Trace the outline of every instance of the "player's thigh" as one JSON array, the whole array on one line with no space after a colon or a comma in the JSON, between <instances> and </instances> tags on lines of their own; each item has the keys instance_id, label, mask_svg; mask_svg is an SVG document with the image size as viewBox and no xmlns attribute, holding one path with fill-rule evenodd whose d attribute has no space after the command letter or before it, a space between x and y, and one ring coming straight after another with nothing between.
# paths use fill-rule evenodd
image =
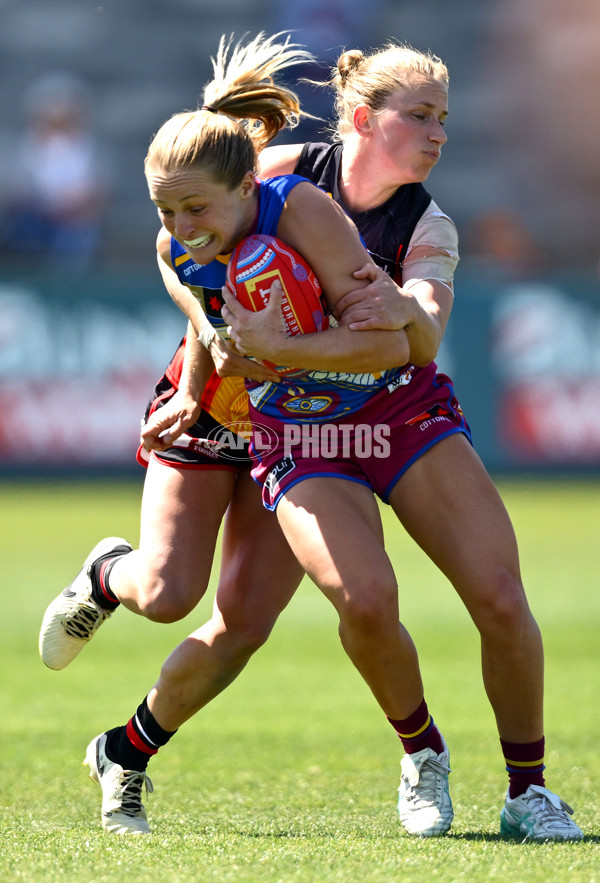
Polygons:
<instances>
[{"instance_id":1,"label":"player's thigh","mask_svg":"<svg viewBox=\"0 0 600 883\"><path fill-rule=\"evenodd\" d=\"M140 541L141 581L161 580L175 592L186 591L195 596L204 592L209 578L219 529L234 489L236 474L233 470L207 469L180 469L167 466L152 458L147 470L142 502Z\"/></svg>"},{"instance_id":2,"label":"player's thigh","mask_svg":"<svg viewBox=\"0 0 600 883\"><path fill-rule=\"evenodd\" d=\"M520 582L520 576L517 544L510 518L497 490L476 452L462 435L457 434L440 441L415 462L399 481L390 495L390 503L405 528L431 559L453 583L467 604L484 599L487 592L495 593L503 580Z\"/></svg>"},{"instance_id":3,"label":"player's thigh","mask_svg":"<svg viewBox=\"0 0 600 883\"><path fill-rule=\"evenodd\" d=\"M371 489L364 485L351 481L330 477L306 479L287 490L278 506L277 513L285 534L305 570L338 609L350 604L396 603L397 597L395 577L384 547L383 531L377 502Z\"/></svg>"},{"instance_id":4,"label":"player's thigh","mask_svg":"<svg viewBox=\"0 0 600 883\"><path fill-rule=\"evenodd\" d=\"M253 481L248 470L240 470L231 502L225 518L222 542L221 567L216 602L223 618L231 624L236 620L242 622L251 619L258 625L258 620L267 627L271 626L294 594L303 576L304 572L284 536L275 514L266 510L262 504L260 487Z\"/></svg>"}]
</instances>

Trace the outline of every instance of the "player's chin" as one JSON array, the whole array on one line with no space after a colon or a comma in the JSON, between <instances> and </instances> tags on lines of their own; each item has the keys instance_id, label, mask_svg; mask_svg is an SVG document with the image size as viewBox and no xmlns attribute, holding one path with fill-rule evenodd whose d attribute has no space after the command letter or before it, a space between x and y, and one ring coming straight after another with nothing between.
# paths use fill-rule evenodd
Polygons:
<instances>
[{"instance_id":1,"label":"player's chin","mask_svg":"<svg viewBox=\"0 0 600 883\"><path fill-rule=\"evenodd\" d=\"M437 164L439 159L430 158L430 159L425 161L425 162L421 167L418 180L422 182L427 179L430 173Z\"/></svg>"},{"instance_id":2,"label":"player's chin","mask_svg":"<svg viewBox=\"0 0 600 883\"><path fill-rule=\"evenodd\" d=\"M410 183L422 183L427 180L432 169L434 165L429 165L426 167L423 165L416 169L411 177Z\"/></svg>"}]
</instances>

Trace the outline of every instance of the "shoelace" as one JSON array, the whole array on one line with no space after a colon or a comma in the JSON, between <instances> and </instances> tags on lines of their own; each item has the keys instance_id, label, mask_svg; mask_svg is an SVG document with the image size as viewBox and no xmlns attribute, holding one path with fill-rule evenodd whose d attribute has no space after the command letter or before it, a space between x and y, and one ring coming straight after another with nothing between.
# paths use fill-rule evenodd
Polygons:
<instances>
[{"instance_id":1,"label":"shoelace","mask_svg":"<svg viewBox=\"0 0 600 883\"><path fill-rule=\"evenodd\" d=\"M446 765L435 758L428 758L422 764L419 769L419 782L415 785L409 785L412 800L419 802L432 803L438 804L443 796L445 777L449 770Z\"/></svg>"},{"instance_id":2,"label":"shoelace","mask_svg":"<svg viewBox=\"0 0 600 883\"><path fill-rule=\"evenodd\" d=\"M104 617L102 611L86 606L81 606L65 625L65 633L70 636L81 639L87 639L93 631L99 619Z\"/></svg>"},{"instance_id":3,"label":"shoelace","mask_svg":"<svg viewBox=\"0 0 600 883\"><path fill-rule=\"evenodd\" d=\"M556 807L546 795L535 794L525 800L540 821L550 829L554 827L560 828L566 824L568 825L572 824L567 814L572 815L574 811L568 804L561 800L560 807Z\"/></svg>"},{"instance_id":4,"label":"shoelace","mask_svg":"<svg viewBox=\"0 0 600 883\"><path fill-rule=\"evenodd\" d=\"M124 770L119 776L118 782L121 790L120 801L120 811L127 816L134 817L138 816L142 811L142 788L145 786L147 794L152 793L154 789L151 780L145 772L128 771ZM115 796L119 798L118 792Z\"/></svg>"}]
</instances>

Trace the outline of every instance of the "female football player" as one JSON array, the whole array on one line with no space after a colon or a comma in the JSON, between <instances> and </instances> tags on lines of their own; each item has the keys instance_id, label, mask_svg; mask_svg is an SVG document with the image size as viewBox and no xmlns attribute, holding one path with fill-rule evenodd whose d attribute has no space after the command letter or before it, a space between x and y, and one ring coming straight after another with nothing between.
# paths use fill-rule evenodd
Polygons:
<instances>
[{"instance_id":1,"label":"female football player","mask_svg":"<svg viewBox=\"0 0 600 883\"><path fill-rule=\"evenodd\" d=\"M438 373L434 361L451 307L456 244L455 229L420 186L441 155L447 109L447 71L437 59L392 46L367 58L358 52L342 55L333 81L338 97L340 145L284 148L262 160L269 173L302 171L335 197L320 201L308 185L284 178L281 212L269 229L301 252L317 271L340 326L326 333L289 339L280 333L277 294L260 318L266 333L229 298L223 314L242 353L315 370L306 391L275 385L273 376L252 367L251 400L277 402L279 408L257 412L276 427L283 446L254 467L299 562L337 608L343 644L405 746L399 808L405 830L425 837L446 832L452 822L448 750L427 709L415 646L398 620L397 584L385 551L373 487L457 589L481 634L484 683L496 716L511 783L502 815L502 831L538 839L582 837L560 800L543 786L542 643L523 591L513 530L497 493L469 442L469 432L448 378ZM42 653L53 668L66 665L118 601L153 618L168 620L191 610L205 589L218 524L233 492L214 616L169 656L158 681L128 724L93 739L86 754L92 777L102 783L105 828L120 832L148 830L141 795L147 761L181 724L222 689L243 667L295 590L300 574L271 522L267 544L246 471L209 448L210 430L241 402L224 384L208 381L200 427L189 428L209 367L202 349L190 333L184 359L173 364L160 388L144 436L145 447L153 449L149 468L161 475L145 490L142 543L137 554L112 539L91 553L68 598L56 601L43 629ZM265 126L248 134L259 148L274 133L250 88L241 96L222 78L207 89L204 109L166 124L152 144L145 168L164 228L157 244L167 287L228 373L232 364L203 322L194 288L214 329L221 331L219 290L226 253L256 225L255 157L246 153L233 174L231 158L248 135L231 117L259 119ZM353 448L341 463L305 454L301 446L285 450L286 431L307 404L320 410L320 419L341 430L341 421L388 430L390 456L364 458ZM339 202L355 218L369 248L387 273L378 270L331 208ZM62 624L68 603L67 621L82 623L84 605L94 621L80 636ZM176 560L196 543L196 571L190 584L192 568ZM183 428L188 430L184 445L172 445ZM343 251L349 260L342 265L333 256ZM228 138L227 152L216 138Z\"/></svg>"}]
</instances>

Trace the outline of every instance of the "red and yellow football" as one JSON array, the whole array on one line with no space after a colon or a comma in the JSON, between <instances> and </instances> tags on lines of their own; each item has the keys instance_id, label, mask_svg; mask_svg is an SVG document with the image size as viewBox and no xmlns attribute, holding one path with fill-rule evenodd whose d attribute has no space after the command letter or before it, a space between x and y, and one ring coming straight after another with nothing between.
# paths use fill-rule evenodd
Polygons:
<instances>
[{"instance_id":1,"label":"red and yellow football","mask_svg":"<svg viewBox=\"0 0 600 883\"><path fill-rule=\"evenodd\" d=\"M244 239L233 251L227 267L227 286L245 308L256 312L264 309L269 300L271 286L277 278L283 287L282 312L287 336L322 331L329 327L328 318L325 314L323 297L318 279L306 262L295 250L275 237L264 234L255 234ZM279 373L293 373L296 369L277 366Z\"/></svg>"}]
</instances>

